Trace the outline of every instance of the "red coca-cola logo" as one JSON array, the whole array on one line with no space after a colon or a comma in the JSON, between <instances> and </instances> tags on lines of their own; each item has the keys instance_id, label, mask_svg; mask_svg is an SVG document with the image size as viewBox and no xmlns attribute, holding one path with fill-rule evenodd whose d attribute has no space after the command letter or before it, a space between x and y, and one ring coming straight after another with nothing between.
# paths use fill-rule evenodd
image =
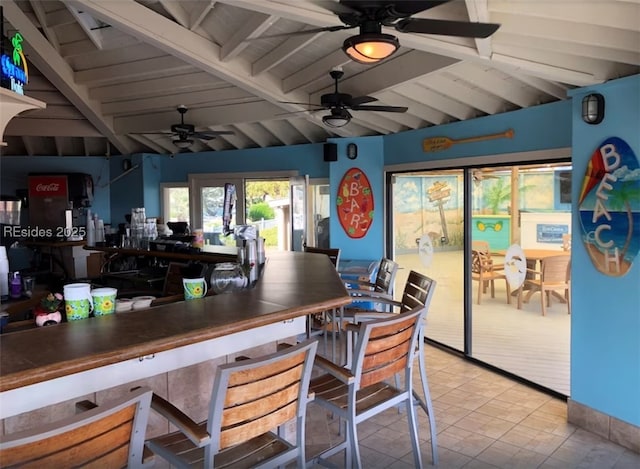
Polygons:
<instances>
[{"instance_id":1,"label":"red coca-cola logo","mask_svg":"<svg viewBox=\"0 0 640 469\"><path fill-rule=\"evenodd\" d=\"M67 195L67 180L66 176L29 176L29 195L33 197L44 197L46 198L55 196L66 197Z\"/></svg>"},{"instance_id":2,"label":"red coca-cola logo","mask_svg":"<svg viewBox=\"0 0 640 469\"><path fill-rule=\"evenodd\" d=\"M60 184L58 183L50 183L48 184L38 184L36 187L36 191L39 192L56 192L60 189Z\"/></svg>"}]
</instances>

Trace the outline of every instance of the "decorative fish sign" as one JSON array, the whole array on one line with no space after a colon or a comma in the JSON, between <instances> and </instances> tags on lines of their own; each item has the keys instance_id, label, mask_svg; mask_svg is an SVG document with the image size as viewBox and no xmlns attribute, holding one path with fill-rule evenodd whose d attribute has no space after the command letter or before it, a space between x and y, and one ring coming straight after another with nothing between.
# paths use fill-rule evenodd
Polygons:
<instances>
[{"instance_id":1,"label":"decorative fish sign","mask_svg":"<svg viewBox=\"0 0 640 469\"><path fill-rule=\"evenodd\" d=\"M640 249L640 164L631 147L619 137L612 137L605 140L594 152L587 167L579 198L579 210L583 241L590 257L597 270L609 276L622 276L628 272Z\"/></svg>"},{"instance_id":2,"label":"decorative fish sign","mask_svg":"<svg viewBox=\"0 0 640 469\"><path fill-rule=\"evenodd\" d=\"M374 200L370 182L364 172L358 168L351 168L345 173L338 186L338 191L336 201L338 215L340 223L345 232L349 237L358 239L364 237L372 225L374 212Z\"/></svg>"}]
</instances>

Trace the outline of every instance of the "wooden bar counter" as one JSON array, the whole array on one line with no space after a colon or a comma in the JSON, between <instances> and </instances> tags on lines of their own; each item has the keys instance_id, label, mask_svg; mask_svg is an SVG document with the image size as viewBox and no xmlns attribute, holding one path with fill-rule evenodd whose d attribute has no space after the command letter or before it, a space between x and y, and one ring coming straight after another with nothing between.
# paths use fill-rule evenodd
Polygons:
<instances>
[{"instance_id":1,"label":"wooden bar counter","mask_svg":"<svg viewBox=\"0 0 640 469\"><path fill-rule=\"evenodd\" d=\"M299 252L280 252L269 255L263 273L255 287L234 293L210 296L197 300L185 301L124 313L120 313L2 335L0 339L0 418L5 418L105 389L178 369L302 333L306 315L349 304L350 298L334 267L326 256Z\"/></svg>"}]
</instances>

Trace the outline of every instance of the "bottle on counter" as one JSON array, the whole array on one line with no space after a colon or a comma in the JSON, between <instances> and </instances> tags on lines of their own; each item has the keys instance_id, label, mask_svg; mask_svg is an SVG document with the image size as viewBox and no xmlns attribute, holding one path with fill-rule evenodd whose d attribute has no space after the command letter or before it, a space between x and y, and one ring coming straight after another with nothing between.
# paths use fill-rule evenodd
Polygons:
<instances>
[{"instance_id":1,"label":"bottle on counter","mask_svg":"<svg viewBox=\"0 0 640 469\"><path fill-rule=\"evenodd\" d=\"M17 271L12 273L9 287L10 291L10 297L13 299L20 299L22 295L22 281L21 276L19 271Z\"/></svg>"}]
</instances>

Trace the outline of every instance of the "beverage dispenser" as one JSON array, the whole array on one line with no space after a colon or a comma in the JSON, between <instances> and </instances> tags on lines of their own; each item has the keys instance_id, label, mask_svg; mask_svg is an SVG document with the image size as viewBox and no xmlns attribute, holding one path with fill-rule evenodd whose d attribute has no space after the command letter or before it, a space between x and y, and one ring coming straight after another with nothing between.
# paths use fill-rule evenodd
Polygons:
<instances>
[{"instance_id":1,"label":"beverage dispenser","mask_svg":"<svg viewBox=\"0 0 640 469\"><path fill-rule=\"evenodd\" d=\"M66 175L28 175L29 213L29 224L32 229L38 229L38 238L59 238L65 236L66 221L65 212L69 206L68 182Z\"/></svg>"}]
</instances>

